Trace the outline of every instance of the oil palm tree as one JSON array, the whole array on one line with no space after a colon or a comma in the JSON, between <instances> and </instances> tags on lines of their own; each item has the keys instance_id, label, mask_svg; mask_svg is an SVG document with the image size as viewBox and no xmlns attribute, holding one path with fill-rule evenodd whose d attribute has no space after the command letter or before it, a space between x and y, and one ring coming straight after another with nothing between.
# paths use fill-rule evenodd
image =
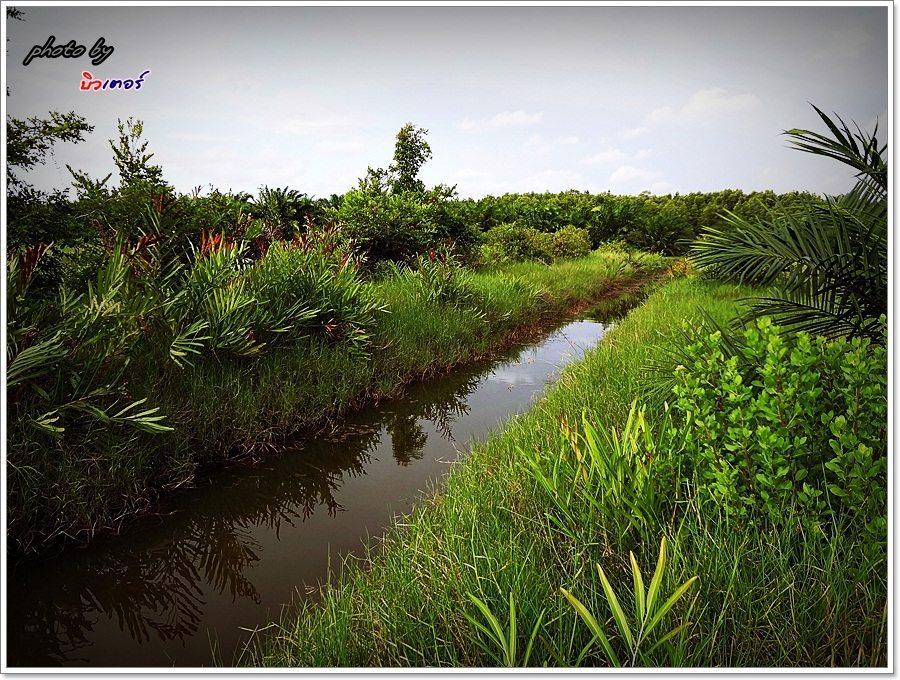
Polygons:
<instances>
[{"instance_id":1,"label":"oil palm tree","mask_svg":"<svg viewBox=\"0 0 900 680\"><path fill-rule=\"evenodd\" d=\"M718 228L709 228L692 246L692 256L699 267L722 279L770 287L776 293L751 301L749 317L773 316L781 326L828 336L865 336L875 339L882 338L881 316L887 312L887 216L888 170L885 145L877 140L878 125L868 134L854 124L854 131L837 115L837 123L815 106L813 107L830 131L831 136L801 129L786 130L794 148L842 162L856 170L856 184L848 194L809 201L789 209L775 209L765 218L750 222L726 210Z\"/></svg>"}]
</instances>

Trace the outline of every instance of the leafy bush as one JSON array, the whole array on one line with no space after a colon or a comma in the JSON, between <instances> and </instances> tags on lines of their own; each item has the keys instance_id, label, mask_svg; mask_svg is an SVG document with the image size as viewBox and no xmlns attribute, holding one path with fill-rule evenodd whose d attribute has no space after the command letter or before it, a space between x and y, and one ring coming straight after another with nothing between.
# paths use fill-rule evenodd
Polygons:
<instances>
[{"instance_id":1,"label":"leafy bush","mask_svg":"<svg viewBox=\"0 0 900 680\"><path fill-rule=\"evenodd\" d=\"M516 223L509 223L499 225L489 230L485 235L482 250L482 260L489 263L530 260L537 260L548 262L554 260L554 238L552 234L541 232L531 227L523 226Z\"/></svg>"},{"instance_id":2,"label":"leafy bush","mask_svg":"<svg viewBox=\"0 0 900 680\"><path fill-rule=\"evenodd\" d=\"M685 208L675 201L668 201L655 210L646 210L643 218L633 225L627 237L628 242L641 249L670 255L679 254L685 250L684 240L693 235L690 223Z\"/></svg>"},{"instance_id":3,"label":"leafy bush","mask_svg":"<svg viewBox=\"0 0 900 680\"><path fill-rule=\"evenodd\" d=\"M307 308L311 311L309 321L298 328L298 333L318 333L331 342L344 342L357 351L367 351L370 330L380 307L370 289L360 277L357 261L340 251L335 251L330 255L318 248L304 249L284 244L273 244L263 259L255 266L250 275L251 287L264 302L264 306L279 304L287 310L286 318L298 313L294 310Z\"/></svg>"},{"instance_id":4,"label":"leafy bush","mask_svg":"<svg viewBox=\"0 0 900 680\"><path fill-rule=\"evenodd\" d=\"M798 510L809 526L825 524L834 513L870 518L882 532L886 505L887 371L885 349L861 338L830 340L800 332L791 341L767 318L761 318L732 343L719 331L703 332L683 348L683 363L675 372L673 413L678 417L678 434L684 438L681 466L696 473L699 497L721 507L733 518L764 518L777 526L790 506Z\"/></svg>"},{"instance_id":5,"label":"leafy bush","mask_svg":"<svg viewBox=\"0 0 900 680\"><path fill-rule=\"evenodd\" d=\"M421 196L413 193L385 194L363 189L357 189L346 193L340 207L332 214L344 233L371 262L383 260L406 261L425 251L438 240L438 226L435 222L435 212L430 204L423 202Z\"/></svg>"},{"instance_id":6,"label":"leafy bush","mask_svg":"<svg viewBox=\"0 0 900 680\"><path fill-rule=\"evenodd\" d=\"M46 248L28 250L8 260L7 281L7 389L11 399L9 422L53 436L60 436L72 429L87 428L98 423L113 427L132 427L154 432L167 429L157 423L156 409L136 410L140 403L129 399L123 377L129 362L128 355L142 333L141 319L155 310L152 298L138 294L131 279L126 254L119 250L114 251L85 293L79 295L63 288L52 305L28 294L31 277Z\"/></svg>"},{"instance_id":7,"label":"leafy bush","mask_svg":"<svg viewBox=\"0 0 900 680\"><path fill-rule=\"evenodd\" d=\"M377 306L360 277L353 260L338 253L327 254L315 247L307 249L294 245L277 242L269 247L264 257L254 263L245 257L245 244L233 245L217 240L216 244L199 253L193 265L186 270L182 285L183 295L176 290L169 293L174 298L172 326L182 329L173 342L178 345L185 341L194 348L188 352L199 354L202 348L221 355L248 356L257 354L266 346L293 341L306 335L318 334L331 341L346 341L358 352L365 349Z\"/></svg>"},{"instance_id":8,"label":"leafy bush","mask_svg":"<svg viewBox=\"0 0 900 680\"><path fill-rule=\"evenodd\" d=\"M591 246L590 237L588 231L571 225L568 225L560 230L552 234L553 242L553 253L556 258L574 258L583 257L589 254L591 250Z\"/></svg>"},{"instance_id":9,"label":"leafy bush","mask_svg":"<svg viewBox=\"0 0 900 680\"><path fill-rule=\"evenodd\" d=\"M272 228L281 236L290 239L304 230L306 224L321 216L314 200L300 192L286 187L273 189L263 185L250 207L253 216Z\"/></svg>"},{"instance_id":10,"label":"leafy bush","mask_svg":"<svg viewBox=\"0 0 900 680\"><path fill-rule=\"evenodd\" d=\"M439 251L431 251L426 255L420 255L417 260L414 272L420 282L426 298L429 302L451 305L464 308L475 304L478 299L477 291L474 287L472 281L473 276L471 271L464 268L457 258L447 248Z\"/></svg>"},{"instance_id":11,"label":"leafy bush","mask_svg":"<svg viewBox=\"0 0 900 680\"><path fill-rule=\"evenodd\" d=\"M631 241L629 237L633 230L639 225L644 213L644 205L641 197L614 197L608 194L602 196L602 200L592 208L593 219L589 228L592 244L596 246L605 241L620 239Z\"/></svg>"}]
</instances>

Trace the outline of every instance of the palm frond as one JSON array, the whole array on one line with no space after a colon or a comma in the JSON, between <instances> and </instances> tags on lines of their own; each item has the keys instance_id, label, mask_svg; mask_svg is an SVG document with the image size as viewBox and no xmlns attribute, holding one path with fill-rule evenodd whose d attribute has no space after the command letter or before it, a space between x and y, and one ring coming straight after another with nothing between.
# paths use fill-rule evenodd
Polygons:
<instances>
[{"instance_id":1,"label":"palm frond","mask_svg":"<svg viewBox=\"0 0 900 680\"><path fill-rule=\"evenodd\" d=\"M719 278L744 284L778 287L775 296L753 302L748 317L773 316L780 325L834 337L839 335L879 337L878 320L887 310L887 176L886 147L878 143L876 133L864 134L857 125L855 133L839 116L837 124L816 108L833 137L798 129L787 131L797 149L834 159L857 169L857 184L847 195L773 210L764 219L752 222L727 211L721 215L721 227L708 229L692 246L691 255L698 267Z\"/></svg>"}]
</instances>

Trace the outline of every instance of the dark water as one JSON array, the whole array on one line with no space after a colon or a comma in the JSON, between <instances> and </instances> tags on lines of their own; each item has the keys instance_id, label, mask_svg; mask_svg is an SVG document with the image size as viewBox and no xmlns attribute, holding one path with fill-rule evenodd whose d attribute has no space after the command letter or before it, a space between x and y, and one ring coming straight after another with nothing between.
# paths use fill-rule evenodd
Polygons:
<instances>
[{"instance_id":1,"label":"dark water","mask_svg":"<svg viewBox=\"0 0 900 680\"><path fill-rule=\"evenodd\" d=\"M351 418L339 440L307 440L259 466L225 469L203 481L200 486L168 498L164 516L144 520L127 533L43 562L22 565L8 577L8 663L15 668L68 665L153 667L212 665L214 645L223 664L232 665L252 629L279 619L283 605L310 595L310 591L344 555L359 554L368 538L380 535L395 514L408 512L419 497L437 484L474 438L482 438L514 413L525 410L565 364L577 359L603 336L606 326L587 317L565 325L537 345L517 349L500 361L469 367L412 388L404 398L383 404Z\"/></svg>"}]
</instances>

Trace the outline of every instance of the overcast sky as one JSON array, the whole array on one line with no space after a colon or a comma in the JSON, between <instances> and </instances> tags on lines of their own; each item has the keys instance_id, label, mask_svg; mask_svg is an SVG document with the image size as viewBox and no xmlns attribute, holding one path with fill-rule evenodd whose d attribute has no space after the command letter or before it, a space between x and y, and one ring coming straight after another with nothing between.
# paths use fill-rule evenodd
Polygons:
<instances>
[{"instance_id":1,"label":"overcast sky","mask_svg":"<svg viewBox=\"0 0 900 680\"><path fill-rule=\"evenodd\" d=\"M107 140L116 135L116 119L133 116L144 121L145 135L168 181L184 192L198 185L254 192L261 185L288 186L319 197L348 190L367 169L389 164L396 130L408 121L427 128L434 156L422 172L426 183L456 184L461 196L574 189L620 193L769 189L840 193L850 188L851 174L835 163L788 149L781 131L794 127L822 127L808 102L869 127L878 117L886 133L888 90L887 7L277 7L24 7L25 22L7 20L7 112L16 118L73 109L96 127L86 143L60 145L48 165L29 176L39 188L70 185L66 162L101 178L114 169ZM104 63L92 67L89 57L23 60L34 44L43 44L51 34L59 45L73 39L89 49L100 35L116 49ZM89 70L98 78L134 78L150 68L142 90L79 92L82 70Z\"/></svg>"}]
</instances>

